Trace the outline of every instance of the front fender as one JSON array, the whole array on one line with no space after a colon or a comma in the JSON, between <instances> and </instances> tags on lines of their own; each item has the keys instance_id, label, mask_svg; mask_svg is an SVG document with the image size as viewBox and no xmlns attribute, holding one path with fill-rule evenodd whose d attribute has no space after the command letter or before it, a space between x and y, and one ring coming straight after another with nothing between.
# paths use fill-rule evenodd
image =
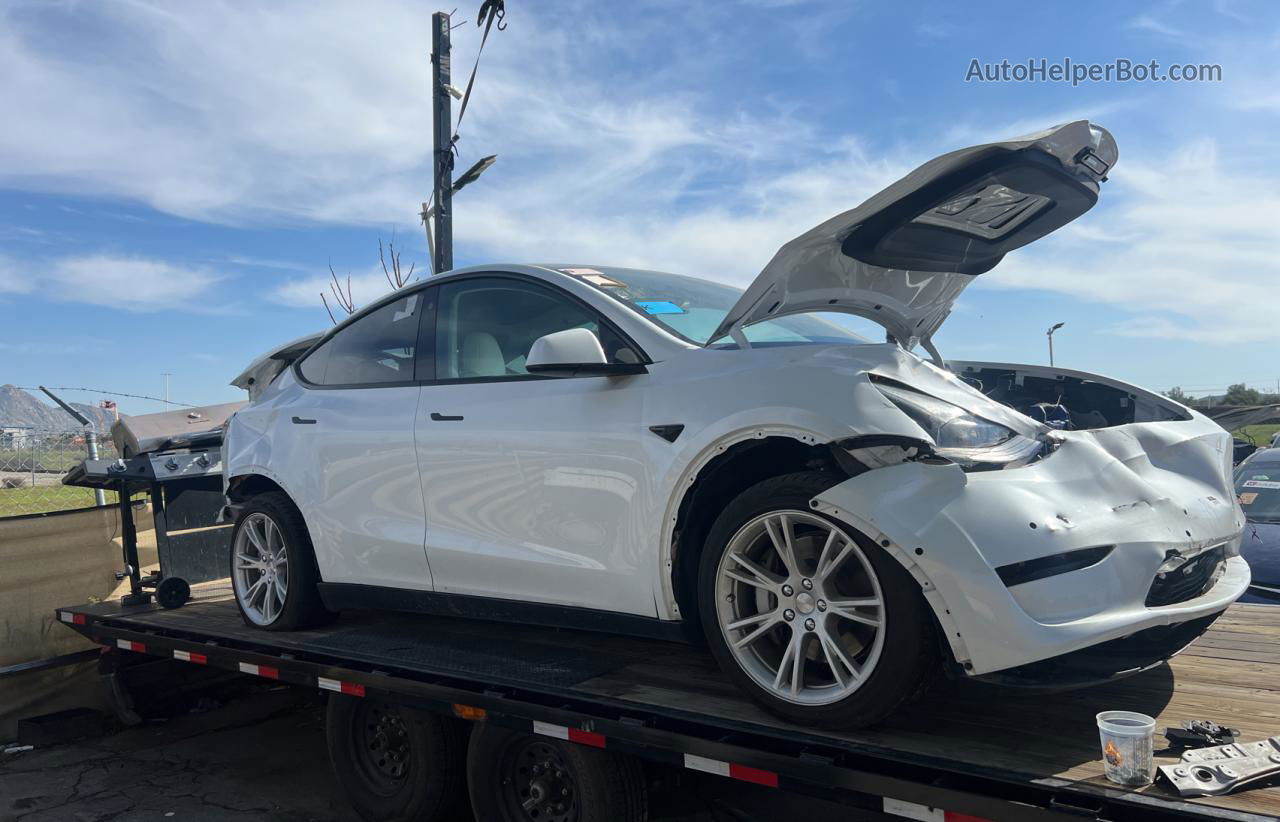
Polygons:
<instances>
[{"instance_id":1,"label":"front fender","mask_svg":"<svg viewBox=\"0 0 1280 822\"><path fill-rule=\"evenodd\" d=\"M1155 626L1180 623L1224 610L1248 585L1248 569L1238 558L1242 518L1232 496L1226 493L1225 433L1197 420L1138 424L1092 432L1068 432L1057 451L1030 465L1003 471L965 473L956 465L910 462L866 472L834 487L812 500L813 508L855 526L900 561L920 583L959 662L973 674L987 673L1054 657ZM1167 605L1146 605L1157 575L1171 556L1188 559L1219 547L1226 558L1224 572L1202 594ZM1006 585L995 570L1003 565L1108 545L1111 551L1094 565L1031 581Z\"/></svg>"}]
</instances>

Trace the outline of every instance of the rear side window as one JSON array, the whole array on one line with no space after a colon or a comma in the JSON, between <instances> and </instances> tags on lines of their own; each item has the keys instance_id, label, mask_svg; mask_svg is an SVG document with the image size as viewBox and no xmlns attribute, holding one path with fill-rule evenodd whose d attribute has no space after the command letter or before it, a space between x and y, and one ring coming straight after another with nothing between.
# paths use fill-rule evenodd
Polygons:
<instances>
[{"instance_id":1,"label":"rear side window","mask_svg":"<svg viewBox=\"0 0 1280 822\"><path fill-rule=\"evenodd\" d=\"M333 386L385 385L413 382L415 355L419 324L426 297L422 291L415 291L376 310L342 329L301 361L299 368L304 379L315 384Z\"/></svg>"}]
</instances>

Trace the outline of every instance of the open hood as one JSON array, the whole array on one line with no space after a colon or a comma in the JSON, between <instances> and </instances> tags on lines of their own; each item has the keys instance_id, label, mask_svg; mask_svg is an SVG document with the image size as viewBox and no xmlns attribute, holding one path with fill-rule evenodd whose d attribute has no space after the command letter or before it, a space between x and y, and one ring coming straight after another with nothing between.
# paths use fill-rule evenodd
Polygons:
<instances>
[{"instance_id":1,"label":"open hood","mask_svg":"<svg viewBox=\"0 0 1280 822\"><path fill-rule=\"evenodd\" d=\"M991 269L1008 253L1061 227L1090 209L1119 153L1109 131L1082 119L1012 140L969 147L934 158L850 211L837 215L784 245L725 317L712 340L728 334L739 338L742 326L801 312L834 311L864 316L878 322L907 350L921 344L938 360L930 339L949 314L956 299L975 277Z\"/></svg>"}]
</instances>

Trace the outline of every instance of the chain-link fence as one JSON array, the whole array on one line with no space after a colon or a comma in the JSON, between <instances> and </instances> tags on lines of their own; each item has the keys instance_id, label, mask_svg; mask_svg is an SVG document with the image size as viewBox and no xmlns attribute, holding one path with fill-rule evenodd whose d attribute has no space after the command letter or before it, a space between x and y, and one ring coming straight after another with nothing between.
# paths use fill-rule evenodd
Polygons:
<instances>
[{"instance_id":1,"label":"chain-link fence","mask_svg":"<svg viewBox=\"0 0 1280 822\"><path fill-rule=\"evenodd\" d=\"M87 457L86 433L81 430L54 430L7 424L0 420L0 518L90 507L96 504L93 489L64 486L61 479L69 470ZM100 458L116 458L116 451L109 437L99 432L97 445ZM115 501L115 495L108 492L105 500L109 504Z\"/></svg>"}]
</instances>

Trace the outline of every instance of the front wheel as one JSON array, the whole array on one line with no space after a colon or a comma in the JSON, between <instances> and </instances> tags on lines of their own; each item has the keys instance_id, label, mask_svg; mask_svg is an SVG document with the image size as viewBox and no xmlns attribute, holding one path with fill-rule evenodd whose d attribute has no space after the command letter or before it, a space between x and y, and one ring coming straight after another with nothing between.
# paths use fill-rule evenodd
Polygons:
<instances>
[{"instance_id":1,"label":"front wheel","mask_svg":"<svg viewBox=\"0 0 1280 822\"><path fill-rule=\"evenodd\" d=\"M699 586L701 619L711 650L723 670L744 690L771 711L798 723L836 727L862 727L882 719L923 686L938 663L931 615L916 582L898 562L853 529L813 511L809 501L832 484L826 474L807 472L771 478L751 487L726 507L711 529L701 559Z\"/></svg>"},{"instance_id":2,"label":"front wheel","mask_svg":"<svg viewBox=\"0 0 1280 822\"><path fill-rule=\"evenodd\" d=\"M285 495L273 492L256 496L244 505L236 521L231 541L230 574L236 601L244 621L249 625L269 630L294 630L316 624L327 617L316 587L319 576L305 524L300 514Z\"/></svg>"}]
</instances>

